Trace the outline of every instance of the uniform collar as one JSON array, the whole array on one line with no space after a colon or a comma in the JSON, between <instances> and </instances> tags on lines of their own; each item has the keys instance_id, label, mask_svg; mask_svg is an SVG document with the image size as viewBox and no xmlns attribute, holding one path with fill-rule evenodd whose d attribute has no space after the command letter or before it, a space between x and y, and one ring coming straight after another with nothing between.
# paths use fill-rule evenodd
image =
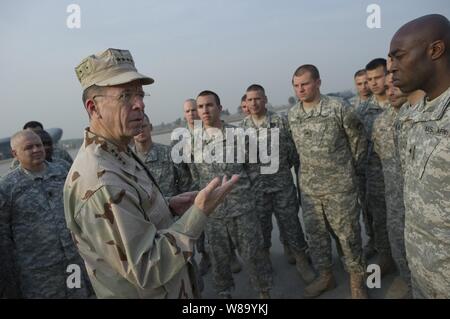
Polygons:
<instances>
[{"instance_id":1,"label":"uniform collar","mask_svg":"<svg viewBox=\"0 0 450 319\"><path fill-rule=\"evenodd\" d=\"M128 146L120 146L113 142L103 137L92 132L85 128L84 145L85 149L93 147L93 153L100 158L104 158L108 161L112 161L116 163L121 169L133 176L138 168L136 164L136 161L131 150Z\"/></svg>"},{"instance_id":2,"label":"uniform collar","mask_svg":"<svg viewBox=\"0 0 450 319\"><path fill-rule=\"evenodd\" d=\"M413 120L415 122L431 121L435 121L441 119L443 115L449 106L450 104L450 87L439 96L435 99L431 101L427 101L424 99L418 104L416 109L418 111L414 113Z\"/></svg>"}]
</instances>

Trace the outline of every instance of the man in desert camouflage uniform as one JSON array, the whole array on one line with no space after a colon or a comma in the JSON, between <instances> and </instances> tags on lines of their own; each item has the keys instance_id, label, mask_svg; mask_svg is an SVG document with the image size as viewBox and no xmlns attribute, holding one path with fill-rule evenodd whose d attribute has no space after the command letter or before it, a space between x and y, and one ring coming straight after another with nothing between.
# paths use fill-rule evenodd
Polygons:
<instances>
[{"instance_id":1,"label":"man in desert camouflage uniform","mask_svg":"<svg viewBox=\"0 0 450 319\"><path fill-rule=\"evenodd\" d=\"M369 242L365 249L365 255L367 259L371 258L375 253L375 251L379 253L378 259L376 263L380 266L382 276L393 270L394 266L392 259L387 230L386 219L385 187L382 166L379 156L373 149L373 144L371 140L373 123L389 106L389 102L386 95L385 83L386 69L386 60L381 58L373 60L367 64L366 69L369 87L373 95L356 110L365 128L367 134L368 146L367 157L365 161L366 165L364 168L365 176L360 183L361 192L364 194L363 211L365 218L365 224L369 238Z\"/></svg>"},{"instance_id":2,"label":"man in desert camouflage uniform","mask_svg":"<svg viewBox=\"0 0 450 319\"><path fill-rule=\"evenodd\" d=\"M192 277L191 266L194 243L203 230L208 216L232 188L238 179L236 175L229 181L223 180L221 187L218 178L209 183L207 187L198 193L188 193L175 196L167 203L149 170L128 146L133 137L141 132L144 118L144 93L141 86L153 83L152 79L137 72L130 52L126 50L108 49L101 53L87 57L75 69L83 89L83 101L90 118L90 126L85 131L83 144L68 175L64 189L64 201L67 224L73 235L77 247L86 264L89 276L96 294L101 298L190 298L198 296L197 279ZM172 213L182 215L176 222Z\"/></svg>"},{"instance_id":3,"label":"man in desert camouflage uniform","mask_svg":"<svg viewBox=\"0 0 450 319\"><path fill-rule=\"evenodd\" d=\"M63 201L63 187L68 171L66 167L62 165L45 161L45 154L42 142L38 135L29 129L16 133L11 139L11 146L13 155L19 162L19 166L0 180L0 241L2 261L12 259L10 265L16 269L6 269L2 267L1 273L16 273L22 297L27 298L88 298L92 292L85 270L85 266L76 249L65 223ZM70 288L68 284L70 272L67 267L75 264L78 268L80 287Z\"/></svg>"},{"instance_id":4,"label":"man in desert camouflage uniform","mask_svg":"<svg viewBox=\"0 0 450 319\"><path fill-rule=\"evenodd\" d=\"M287 119L282 117L277 114L266 109L267 98L263 87L257 84L253 84L246 89L246 104L250 113L240 124L245 129L252 129L258 132L266 130L265 139L258 133L258 149L262 148L261 143L272 145L271 129L278 129L278 139L275 143L275 147L278 147L278 170L271 174L261 174L261 168L262 164L259 157L258 165L252 165L253 191L256 197L256 209L262 228L264 239L264 248L269 256L270 254L272 226L272 214L276 217L280 233L280 239L283 244L287 258L291 257L304 281L309 284L314 278L314 272L310 269L305 251L307 248L302 227L299 218L299 204L296 187L293 181L291 169L293 167L297 173L300 165L297 152L292 138Z\"/></svg>"},{"instance_id":5,"label":"man in desert camouflage uniform","mask_svg":"<svg viewBox=\"0 0 450 319\"><path fill-rule=\"evenodd\" d=\"M387 85L387 95L391 106L383 112L374 122L372 132L373 150L377 153L381 160L384 176L387 212L387 227L392 255L400 275L395 281L390 290L398 295L390 295L390 297L405 298L410 296L410 272L406 258L404 239L404 215L403 186L403 176L398 155L395 148L395 129L394 124L401 106L407 101L407 95L402 92L397 88L393 86L391 73L386 77Z\"/></svg>"},{"instance_id":6,"label":"man in desert camouflage uniform","mask_svg":"<svg viewBox=\"0 0 450 319\"><path fill-rule=\"evenodd\" d=\"M433 14L418 18L405 24L396 32L391 41L389 55L392 61L393 84L406 93L420 89L426 92L426 98L422 104L417 107L411 117L412 123L407 139L404 195L405 199L405 239L406 253L411 274L413 293L414 298L450 298L450 95L450 22L442 15Z\"/></svg>"},{"instance_id":7,"label":"man in desert camouflage uniform","mask_svg":"<svg viewBox=\"0 0 450 319\"><path fill-rule=\"evenodd\" d=\"M357 95L353 97L349 100L350 104L356 108L358 108L360 104L366 101L370 98L371 94L371 92L369 88L367 78L367 74L365 69L360 69L362 70L359 70L355 73L354 78L355 86L357 91Z\"/></svg>"},{"instance_id":8,"label":"man in desert camouflage uniform","mask_svg":"<svg viewBox=\"0 0 450 319\"><path fill-rule=\"evenodd\" d=\"M341 247L345 266L350 275L351 298L367 298L364 279L365 269L362 255L360 226L357 208L357 185L356 166L360 166L366 150L366 142L363 127L352 107L341 100L325 96L320 94L320 74L314 65L302 65L293 73L292 84L299 101L289 112L288 116L293 138L300 158L301 165L299 179L302 197L303 216L313 262L320 274L304 291L305 297L315 297L326 291L334 288L336 284L332 270L332 254L330 233L337 237Z\"/></svg>"},{"instance_id":9,"label":"man in desert camouflage uniform","mask_svg":"<svg viewBox=\"0 0 450 319\"><path fill-rule=\"evenodd\" d=\"M219 97L213 91L202 91L197 98L197 106L199 115L205 128L201 148L194 148L194 165L199 177L199 185L203 186L209 179L219 175L230 176L235 173L240 175L239 181L224 203L219 206L209 220L206 226L206 236L210 249L210 256L212 263L212 271L215 289L221 297L230 298L234 284L230 264L234 252L230 242L237 248L247 267L252 285L259 293L260 298L270 298L269 292L272 286L272 272L269 259L263 249L263 237L260 225L255 212L255 200L251 188L251 182L246 169L246 164L238 162L237 140L230 141L225 130L235 128L220 121L220 113L222 109ZM232 151L234 152L233 162L229 162L224 158ZM227 149L227 144L231 144L233 150ZM207 157L210 153L212 158Z\"/></svg>"}]
</instances>

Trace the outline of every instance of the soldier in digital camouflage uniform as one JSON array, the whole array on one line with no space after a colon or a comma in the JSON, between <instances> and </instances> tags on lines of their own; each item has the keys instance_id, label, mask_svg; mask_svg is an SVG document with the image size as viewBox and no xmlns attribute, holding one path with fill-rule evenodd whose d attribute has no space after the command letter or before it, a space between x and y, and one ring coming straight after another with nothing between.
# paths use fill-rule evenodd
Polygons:
<instances>
[{"instance_id":1,"label":"soldier in digital camouflage uniform","mask_svg":"<svg viewBox=\"0 0 450 319\"><path fill-rule=\"evenodd\" d=\"M173 163L171 156L171 147L169 146L153 142L151 136L152 126L147 116L145 116L144 124L141 133L134 137L134 145L132 149L135 153L147 167L155 179L162 193L166 197L171 197L179 194L183 192L182 189L188 192L190 185L180 185L180 182L185 181L182 177L183 171L179 169L179 166Z\"/></svg>"},{"instance_id":2,"label":"soldier in digital camouflage uniform","mask_svg":"<svg viewBox=\"0 0 450 319\"><path fill-rule=\"evenodd\" d=\"M361 182L360 187L366 187L362 192L364 194L363 213L365 213L365 224L368 231L369 241L365 251L367 260L374 255L373 247L379 253L378 260L375 262L381 267L381 276L393 270L394 265L392 260L386 222L385 186L381 161L378 154L373 149L373 143L371 139L373 123L389 106L389 102L386 95L385 85L386 65L386 60L381 58L373 60L367 64L366 69L369 87L373 94L371 97L356 110L359 117L365 128L367 134L368 144L367 158L363 161L366 163L364 185Z\"/></svg>"},{"instance_id":3,"label":"soldier in digital camouflage uniform","mask_svg":"<svg viewBox=\"0 0 450 319\"><path fill-rule=\"evenodd\" d=\"M191 264L195 241L203 230L208 216L232 188L238 179L235 175L230 181L223 181L221 187L218 178L198 193L188 193L175 196L167 203L150 172L128 146L133 137L141 132L144 116L144 95L141 86L153 83L152 79L137 72L129 50L109 49L98 54L87 57L75 69L82 86L84 105L89 114L90 126L85 130L84 141L68 175L64 190L64 198L66 221L81 255L85 261L89 276L98 298L189 298L198 297L197 278L193 277ZM173 214L182 215L177 221Z\"/></svg>"},{"instance_id":4,"label":"soldier in digital camouflage uniform","mask_svg":"<svg viewBox=\"0 0 450 319\"><path fill-rule=\"evenodd\" d=\"M226 135L226 129L235 127L220 122L220 112L222 108L219 97L212 91L202 91L197 98L198 113L205 127L202 148L194 148L194 165L199 178L200 188L210 179L216 176L230 176L234 174L240 174L240 180L228 197L216 210L208 221L206 228L206 236L210 248L209 252L212 263L212 271L214 286L219 295L225 298L231 298L231 291L234 287L233 277L230 266L234 250L229 241L236 247L248 270L252 286L258 291L261 298L269 298L272 285L272 272L269 258L263 251L263 237L260 225L255 212L255 199L252 192L246 164L237 162L237 150L236 139L230 142ZM227 142L233 147L234 157L231 163L226 161L226 154L233 150L227 149ZM214 154L220 159L215 157L208 159L204 154Z\"/></svg>"},{"instance_id":5,"label":"soldier in digital camouflage uniform","mask_svg":"<svg viewBox=\"0 0 450 319\"><path fill-rule=\"evenodd\" d=\"M398 292L398 298L401 298L410 296L410 272L406 258L404 239L404 217L403 182L403 174L401 170L400 160L396 151L395 138L395 124L400 108L407 100L407 95L392 85L391 74L386 77L387 81L387 94L389 99L390 107L381 114L375 121L373 125L372 134L373 148L380 158L383 167L387 212L387 227L392 255L400 275L400 279L395 281Z\"/></svg>"},{"instance_id":6,"label":"soldier in digital camouflage uniform","mask_svg":"<svg viewBox=\"0 0 450 319\"><path fill-rule=\"evenodd\" d=\"M2 268L2 272L11 273L16 273L18 283L23 298L88 298L92 293L91 287L86 274L84 264L77 251L65 223L63 201L63 187L68 171L66 167L57 163L46 162L44 149L40 138L33 131L25 130L14 135L11 140L11 146L13 154L19 161L19 166L0 180L0 240L2 260L6 256L11 257L13 262L9 264L17 269L6 269ZM80 287L70 288L66 282L71 282L67 268L71 264L79 266L80 272Z\"/></svg>"},{"instance_id":7,"label":"soldier in digital camouflage uniform","mask_svg":"<svg viewBox=\"0 0 450 319\"><path fill-rule=\"evenodd\" d=\"M406 147L404 200L405 204L405 237L406 253L411 273L413 294L414 298L450 298L450 95L450 22L442 15L433 14L418 18L405 24L396 32L391 41L389 55L392 61L393 84L406 93L420 89L426 92L426 99L412 112L411 119L412 123L408 134Z\"/></svg>"},{"instance_id":8,"label":"soldier in digital camouflage uniform","mask_svg":"<svg viewBox=\"0 0 450 319\"><path fill-rule=\"evenodd\" d=\"M251 114L241 121L241 127L245 129L252 129L256 131L278 129L279 135L275 145L278 149L277 155L278 166L277 171L270 174L264 174L260 172L262 164L258 155L258 165L252 165L253 191L256 197L256 212L261 223L264 239L264 246L266 253L270 255L272 224L272 213L276 218L280 233L280 239L283 244L287 258L291 257L304 281L309 284L315 276L309 265L305 252L307 248L302 227L299 218L299 204L296 187L293 181L291 169L293 167L297 173L300 165L297 152L290 131L287 119L266 109L267 98L263 87L254 83L246 90L246 104ZM264 139L259 133L258 137L258 151L261 147L261 143L268 145L268 149L273 152L269 147L272 143L272 138L270 130Z\"/></svg>"},{"instance_id":9,"label":"soldier in digital camouflage uniform","mask_svg":"<svg viewBox=\"0 0 450 319\"><path fill-rule=\"evenodd\" d=\"M367 146L363 127L352 107L341 100L320 94L320 74L314 65L302 65L294 73L292 83L296 94L300 101L289 111L288 117L291 130L301 163L299 178L302 197L303 217L312 259L320 275L304 290L305 297L314 297L335 287L336 283L332 271L332 255L330 233L337 237L341 247L344 265L350 276L351 293L353 298L367 298L364 279L365 269L362 254L361 232L357 208L358 197L356 167L360 166Z\"/></svg>"}]
</instances>

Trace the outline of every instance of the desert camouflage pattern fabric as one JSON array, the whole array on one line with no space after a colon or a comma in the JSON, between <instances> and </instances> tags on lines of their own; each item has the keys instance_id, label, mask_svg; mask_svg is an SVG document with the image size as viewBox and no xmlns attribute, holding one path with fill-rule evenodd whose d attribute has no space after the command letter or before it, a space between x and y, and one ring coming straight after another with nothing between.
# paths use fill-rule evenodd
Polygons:
<instances>
[{"instance_id":1,"label":"desert camouflage pattern fabric","mask_svg":"<svg viewBox=\"0 0 450 319\"><path fill-rule=\"evenodd\" d=\"M405 242L408 261L412 277L414 297L437 298L450 298L450 87L441 96L418 107L412 117L412 126L407 138L405 185L404 193L405 199Z\"/></svg>"},{"instance_id":2,"label":"desert camouflage pattern fabric","mask_svg":"<svg viewBox=\"0 0 450 319\"><path fill-rule=\"evenodd\" d=\"M89 276L96 294L100 298L191 298L199 296L191 265L195 240L199 237L206 223L206 215L193 205L182 217L175 221L164 198L150 173L136 155L127 147L121 147L87 130L85 132L84 142L76 158L67 178L64 190L64 201L67 226L71 231L78 250L85 261Z\"/></svg>"},{"instance_id":3,"label":"desert camouflage pattern fabric","mask_svg":"<svg viewBox=\"0 0 450 319\"><path fill-rule=\"evenodd\" d=\"M275 215L280 231L280 240L284 245L288 245L295 252L300 252L306 250L307 246L305 241L302 227L298 216L299 210L299 204L296 187L294 183L291 168L298 172L300 164L298 156L290 130L288 119L271 111L267 111L264 122L258 127L253 121L251 115L244 118L240 125L244 129L267 130L278 128L279 132L278 152L279 168L277 172L273 174L261 174L260 166L267 165L260 162L256 165L251 165L253 181L253 190L256 197L256 211L261 224L264 240L264 248L268 250L271 246L271 235L273 227L272 222L272 214ZM269 132L264 139L259 133L258 136L258 144L266 143L270 155L270 148L272 136Z\"/></svg>"},{"instance_id":4,"label":"desert camouflage pattern fabric","mask_svg":"<svg viewBox=\"0 0 450 319\"><path fill-rule=\"evenodd\" d=\"M20 293L23 298L86 298L93 294L85 270L84 264L77 251L65 223L63 201L63 187L68 171L64 166L47 162L45 172L34 174L19 166L0 180L0 253L2 257L0 262L2 275L15 275L6 283L20 288ZM75 264L79 266L81 271L81 288L68 288L66 281L70 274L66 270L69 264Z\"/></svg>"},{"instance_id":5,"label":"desert camouflage pattern fabric","mask_svg":"<svg viewBox=\"0 0 450 319\"><path fill-rule=\"evenodd\" d=\"M400 274L404 281L410 285L410 271L407 263L404 239L405 211L403 193L404 180L399 157L396 149L395 138L396 133L395 128L395 122L399 113L391 106L379 116L375 121L372 132L372 138L374 149L381 159L384 176L387 212L387 227L392 255Z\"/></svg>"},{"instance_id":6,"label":"desert camouflage pattern fabric","mask_svg":"<svg viewBox=\"0 0 450 319\"><path fill-rule=\"evenodd\" d=\"M300 101L289 112L288 116L293 138L300 158L301 165L299 177L302 194L302 203L303 215L311 256L316 268L320 271L325 271L331 268L331 253L330 233L339 239L345 264L348 271L361 273L363 269L361 253L361 242L359 221L357 211L357 167L361 166L367 147L363 126L352 108L342 100L322 95L319 103L312 111L306 112Z\"/></svg>"},{"instance_id":7,"label":"desert camouflage pattern fabric","mask_svg":"<svg viewBox=\"0 0 450 319\"><path fill-rule=\"evenodd\" d=\"M366 228L371 235L373 233L376 250L380 253L390 253L390 248L386 222L386 210L385 191L384 178L381 161L378 154L373 150L372 133L373 124L378 117L389 107L388 103L383 104L377 101L376 97L372 95L366 102L361 104L356 110L359 117L364 126L367 136L368 144L367 157L363 162L365 163L364 174L360 182L361 187L365 187L360 192L362 207Z\"/></svg>"},{"instance_id":8,"label":"desert camouflage pattern fabric","mask_svg":"<svg viewBox=\"0 0 450 319\"><path fill-rule=\"evenodd\" d=\"M194 163L196 173L199 179L199 187L204 188L213 178L226 176L230 179L233 174L237 174L241 177L233 189L211 215L208 220L205 233L209 246L209 252L214 255L211 259L214 284L218 293L226 291L234 286L230 280L231 270L228 262L233 254L230 241L241 254L248 269L253 286L256 290L267 289L272 286L272 272L269 257L263 253L263 244L261 227L255 212L255 198L252 192L252 185L248 173L248 165L237 162L236 138L234 142L234 163L226 163L226 128L236 128L231 125L223 123L221 138L209 129L204 131L205 137L201 148L206 152L214 153L222 148L223 158L222 163L214 159L210 164L204 160L200 163ZM200 154L195 155L201 149L194 149L194 158L199 158ZM215 129L217 134L220 129Z\"/></svg>"}]
</instances>

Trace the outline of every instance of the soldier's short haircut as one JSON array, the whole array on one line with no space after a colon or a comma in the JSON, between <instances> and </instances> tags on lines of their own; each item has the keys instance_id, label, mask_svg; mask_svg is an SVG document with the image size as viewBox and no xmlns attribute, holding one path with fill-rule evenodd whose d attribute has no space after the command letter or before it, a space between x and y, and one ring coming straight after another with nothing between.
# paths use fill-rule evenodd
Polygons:
<instances>
[{"instance_id":1,"label":"soldier's short haircut","mask_svg":"<svg viewBox=\"0 0 450 319\"><path fill-rule=\"evenodd\" d=\"M95 85L92 85L84 90L83 93L82 97L83 105L85 104L87 100L98 94L101 94L102 90L103 92L103 87Z\"/></svg>"},{"instance_id":2,"label":"soldier's short haircut","mask_svg":"<svg viewBox=\"0 0 450 319\"><path fill-rule=\"evenodd\" d=\"M39 128L42 130L43 130L43 126L42 123L41 123L37 121L30 121L26 123L25 124L23 127L24 130L30 128L30 129Z\"/></svg>"},{"instance_id":3,"label":"soldier's short haircut","mask_svg":"<svg viewBox=\"0 0 450 319\"><path fill-rule=\"evenodd\" d=\"M320 79L320 75L319 71L316 66L310 64L306 64L297 68L293 75L292 80L292 82L294 77L298 77L302 75L307 72L309 72L311 76L314 80L316 80Z\"/></svg>"},{"instance_id":4,"label":"soldier's short haircut","mask_svg":"<svg viewBox=\"0 0 450 319\"><path fill-rule=\"evenodd\" d=\"M366 69L362 69L358 70L354 75L354 78L361 76L366 75L367 71L366 73Z\"/></svg>"},{"instance_id":5,"label":"soldier's short haircut","mask_svg":"<svg viewBox=\"0 0 450 319\"><path fill-rule=\"evenodd\" d=\"M253 84L251 85L247 88L246 92L255 91L262 91L265 95L265 91L264 89L261 85L257 84Z\"/></svg>"},{"instance_id":6,"label":"soldier's short haircut","mask_svg":"<svg viewBox=\"0 0 450 319\"><path fill-rule=\"evenodd\" d=\"M369 62L365 67L366 71L371 71L376 69L381 66L383 67L385 73L387 73L387 63L386 59L382 58L376 58Z\"/></svg>"},{"instance_id":7,"label":"soldier's short haircut","mask_svg":"<svg viewBox=\"0 0 450 319\"><path fill-rule=\"evenodd\" d=\"M214 92L209 90L205 90L201 92L200 92L197 97L197 98L201 96L204 96L213 95L215 99L215 101L217 105L218 106L222 105L220 103L220 99L218 95Z\"/></svg>"},{"instance_id":8,"label":"soldier's short haircut","mask_svg":"<svg viewBox=\"0 0 450 319\"><path fill-rule=\"evenodd\" d=\"M39 137L40 137L43 144L44 145L53 145L53 140L51 136L47 131L43 130L39 130L35 132Z\"/></svg>"},{"instance_id":9,"label":"soldier's short haircut","mask_svg":"<svg viewBox=\"0 0 450 319\"><path fill-rule=\"evenodd\" d=\"M246 99L247 95L245 93L241 98L241 102L246 101Z\"/></svg>"},{"instance_id":10,"label":"soldier's short haircut","mask_svg":"<svg viewBox=\"0 0 450 319\"><path fill-rule=\"evenodd\" d=\"M37 136L37 133L30 129L26 129L15 133L16 134L13 134L10 140L10 145L12 150L14 150L20 145L18 145L22 138L27 136L31 136L33 135L39 138L40 138L38 134Z\"/></svg>"}]
</instances>

